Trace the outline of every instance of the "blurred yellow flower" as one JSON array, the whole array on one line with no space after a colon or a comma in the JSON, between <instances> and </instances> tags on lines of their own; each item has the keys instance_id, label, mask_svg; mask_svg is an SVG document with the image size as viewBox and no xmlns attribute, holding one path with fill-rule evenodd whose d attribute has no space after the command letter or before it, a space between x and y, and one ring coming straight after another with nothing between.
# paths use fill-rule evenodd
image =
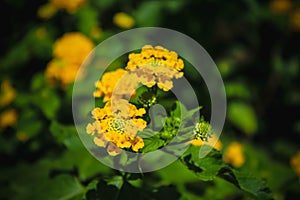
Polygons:
<instances>
[{"instance_id":1,"label":"blurred yellow flower","mask_svg":"<svg viewBox=\"0 0 300 200\"><path fill-rule=\"evenodd\" d=\"M86 3L86 0L50 0L51 5L56 8L59 9L64 9L68 12L72 14L73 13L74 13L81 7Z\"/></svg>"},{"instance_id":2,"label":"blurred yellow flower","mask_svg":"<svg viewBox=\"0 0 300 200\"><path fill-rule=\"evenodd\" d=\"M57 58L61 59L68 62L69 63L81 65L84 60L92 50L93 50L94 46L93 42L88 38L82 34L78 32L73 32L69 33L66 33L54 43L53 50L53 55Z\"/></svg>"},{"instance_id":3,"label":"blurred yellow flower","mask_svg":"<svg viewBox=\"0 0 300 200\"><path fill-rule=\"evenodd\" d=\"M16 92L12 85L11 85L10 81L6 80L1 83L0 101L0 107L3 107L9 105L13 100L14 102L14 100L16 96Z\"/></svg>"},{"instance_id":4,"label":"blurred yellow flower","mask_svg":"<svg viewBox=\"0 0 300 200\"><path fill-rule=\"evenodd\" d=\"M291 20L291 25L293 29L293 30L298 31L300 31L300 10L296 10L296 11L292 13L290 20Z\"/></svg>"},{"instance_id":5,"label":"blurred yellow flower","mask_svg":"<svg viewBox=\"0 0 300 200\"><path fill-rule=\"evenodd\" d=\"M191 144L195 146L200 146L204 144L205 145L213 146L213 148L217 150L221 150L222 148L222 142L218 139L216 134L212 134L211 137L208 138L207 141L204 141L199 138L200 139L196 139L192 140Z\"/></svg>"},{"instance_id":6,"label":"blurred yellow flower","mask_svg":"<svg viewBox=\"0 0 300 200\"><path fill-rule=\"evenodd\" d=\"M129 15L123 12L119 12L114 15L113 20L114 24L120 27L121 28L125 29L129 29L133 27L135 23L135 20Z\"/></svg>"},{"instance_id":7,"label":"blurred yellow flower","mask_svg":"<svg viewBox=\"0 0 300 200\"><path fill-rule=\"evenodd\" d=\"M6 127L15 125L18 116L16 111L13 109L8 109L10 110L3 111L0 115L0 129L6 128Z\"/></svg>"},{"instance_id":8,"label":"blurred yellow flower","mask_svg":"<svg viewBox=\"0 0 300 200\"><path fill-rule=\"evenodd\" d=\"M146 112L144 108L137 109L135 105L129 103L128 101L119 99L112 103L110 102L107 103L104 108L95 108L92 112L92 117L96 120L92 123L89 123L86 127L86 132L91 135L95 135L94 141L96 145L102 147L106 147L108 143L107 151L111 155L116 155L121 152L119 149L131 147L133 151L137 151L144 146L142 138L136 136L137 132L143 130L146 126L146 121L139 117L143 116Z\"/></svg>"},{"instance_id":9,"label":"blurred yellow flower","mask_svg":"<svg viewBox=\"0 0 300 200\"><path fill-rule=\"evenodd\" d=\"M292 168L300 178L300 150L298 150L297 154L293 156L290 160L290 163Z\"/></svg>"},{"instance_id":10,"label":"blurred yellow flower","mask_svg":"<svg viewBox=\"0 0 300 200\"><path fill-rule=\"evenodd\" d=\"M245 157L243 153L243 147L240 143L236 142L233 142L229 144L229 145L226 149L224 153L223 158L224 162L228 163L237 168L242 166L245 162Z\"/></svg>"},{"instance_id":11,"label":"blurred yellow flower","mask_svg":"<svg viewBox=\"0 0 300 200\"><path fill-rule=\"evenodd\" d=\"M53 48L54 59L48 63L46 70L46 76L48 81L53 84L53 83L58 82L64 87L68 84L73 82L75 80L77 72L81 65L84 60L93 49L94 46L91 40L82 34L80 33L75 32L69 33L64 34L61 38L56 41Z\"/></svg>"},{"instance_id":12,"label":"blurred yellow flower","mask_svg":"<svg viewBox=\"0 0 300 200\"><path fill-rule=\"evenodd\" d=\"M46 70L46 77L49 83L54 85L55 84L58 82L62 87L64 87L75 80L77 73L78 70L80 66L75 64L68 63L62 60L54 59L48 63Z\"/></svg>"},{"instance_id":13,"label":"blurred yellow flower","mask_svg":"<svg viewBox=\"0 0 300 200\"><path fill-rule=\"evenodd\" d=\"M184 68L184 64L182 59L178 58L178 55L174 51L170 51L160 46L153 47L149 45L145 45L142 49L141 53L133 53L129 55L129 60L127 64L126 69L137 75L138 81L150 88L156 84L162 90L166 91L170 90L173 86L172 78L179 78L183 76L183 72L179 72Z\"/></svg>"},{"instance_id":14,"label":"blurred yellow flower","mask_svg":"<svg viewBox=\"0 0 300 200\"><path fill-rule=\"evenodd\" d=\"M292 8L292 4L290 0L273 0L272 2L271 0L270 7L273 13L278 14L282 14L286 13Z\"/></svg>"},{"instance_id":15,"label":"blurred yellow flower","mask_svg":"<svg viewBox=\"0 0 300 200\"><path fill-rule=\"evenodd\" d=\"M40 7L39 8L37 14L39 18L44 19L49 19L56 14L57 10L58 9L51 4L52 3L48 3L44 5L43 5Z\"/></svg>"}]
</instances>

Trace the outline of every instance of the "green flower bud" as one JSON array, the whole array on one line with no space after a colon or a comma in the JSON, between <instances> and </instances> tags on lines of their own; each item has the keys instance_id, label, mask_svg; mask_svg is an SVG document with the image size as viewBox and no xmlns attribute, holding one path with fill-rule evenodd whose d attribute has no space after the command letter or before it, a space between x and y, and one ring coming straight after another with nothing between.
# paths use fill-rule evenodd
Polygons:
<instances>
[{"instance_id":1,"label":"green flower bud","mask_svg":"<svg viewBox=\"0 0 300 200\"><path fill-rule=\"evenodd\" d=\"M174 137L177 133L178 132L178 128L180 127L181 122L180 118L172 116L167 118L162 132L161 133L161 138L164 139L170 139Z\"/></svg>"}]
</instances>

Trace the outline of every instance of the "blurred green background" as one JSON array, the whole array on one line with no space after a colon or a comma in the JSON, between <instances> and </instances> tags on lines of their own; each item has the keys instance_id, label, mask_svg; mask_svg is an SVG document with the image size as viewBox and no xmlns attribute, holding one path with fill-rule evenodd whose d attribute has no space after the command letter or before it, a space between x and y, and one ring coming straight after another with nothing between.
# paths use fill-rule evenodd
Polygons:
<instances>
[{"instance_id":1,"label":"blurred green background","mask_svg":"<svg viewBox=\"0 0 300 200\"><path fill-rule=\"evenodd\" d=\"M0 102L0 150L1 176L0 199L98 199L107 193L116 191L108 183L118 186L120 173L103 166L86 151L78 137L73 124L71 103L72 83L59 72L49 72L50 61L60 59L53 51L55 43L67 33L78 32L95 45L113 35L130 28L153 26L169 28L183 33L193 38L205 48L217 65L224 81L228 103L228 109L225 127L220 139L224 156L233 142L241 147L243 162L237 165L228 161L233 167L250 172L265 181L272 191L274 199L300 199L300 151L300 73L299 69L300 41L300 1L276 0L264 1L252 0L230 1L205 0L141 1L92 0L42 1L2 0L0 4L1 21L0 78L1 85ZM182 164L176 162L167 168L154 172L145 174L142 179L133 179L119 191L118 199L130 199L136 192L135 188L140 188L145 193L136 195L145 199L252 199L237 188L221 179L206 181L200 180ZM209 99L204 85L197 92L200 97L205 99L203 113L205 117L209 117ZM194 77L192 69L184 68L185 75L196 87L199 77ZM67 52L72 51L66 47ZM71 69L76 71L76 66Z\"/></svg>"}]
</instances>

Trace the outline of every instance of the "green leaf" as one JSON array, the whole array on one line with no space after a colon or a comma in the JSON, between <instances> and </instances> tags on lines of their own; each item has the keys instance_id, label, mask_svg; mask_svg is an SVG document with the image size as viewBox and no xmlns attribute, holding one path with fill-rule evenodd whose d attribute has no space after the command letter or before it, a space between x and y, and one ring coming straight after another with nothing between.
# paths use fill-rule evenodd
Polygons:
<instances>
[{"instance_id":1,"label":"green leaf","mask_svg":"<svg viewBox=\"0 0 300 200\"><path fill-rule=\"evenodd\" d=\"M152 196L152 199L162 200L169 199L180 199L181 194L178 192L176 187L172 185L168 185L170 186L162 186L156 189L155 190L151 196Z\"/></svg>"},{"instance_id":2,"label":"green leaf","mask_svg":"<svg viewBox=\"0 0 300 200\"><path fill-rule=\"evenodd\" d=\"M145 1L147 2L142 2L139 7L134 14L134 16L137 22L137 25L144 26L155 26L159 24L159 20L161 15L162 6L162 2L158 1Z\"/></svg>"},{"instance_id":3,"label":"green leaf","mask_svg":"<svg viewBox=\"0 0 300 200\"><path fill-rule=\"evenodd\" d=\"M77 179L68 175L61 175L49 180L49 182L41 187L40 198L36 198L39 199L58 199L62 200L75 199L80 199L80 198L83 194L83 188Z\"/></svg>"},{"instance_id":4,"label":"green leaf","mask_svg":"<svg viewBox=\"0 0 300 200\"><path fill-rule=\"evenodd\" d=\"M246 99L250 99L251 95L250 91L245 84L237 82L230 82L225 84L226 94L227 98L235 97L240 98Z\"/></svg>"},{"instance_id":5,"label":"green leaf","mask_svg":"<svg viewBox=\"0 0 300 200\"><path fill-rule=\"evenodd\" d=\"M124 182L123 177L121 176L115 176L111 178L107 183L108 185L112 185L118 188L119 189L121 188Z\"/></svg>"},{"instance_id":6,"label":"green leaf","mask_svg":"<svg viewBox=\"0 0 300 200\"><path fill-rule=\"evenodd\" d=\"M40 90L44 89L45 85L46 87L45 79L45 75L43 73L39 73L37 74L33 77L33 78L31 82L31 91L35 92Z\"/></svg>"},{"instance_id":7,"label":"green leaf","mask_svg":"<svg viewBox=\"0 0 300 200\"><path fill-rule=\"evenodd\" d=\"M76 149L81 149L83 146L80 140L75 127L73 126L68 126L62 125L55 121L53 121L50 126L50 131L55 138L56 138L59 143L63 143L67 148L71 150Z\"/></svg>"},{"instance_id":8,"label":"green leaf","mask_svg":"<svg viewBox=\"0 0 300 200\"><path fill-rule=\"evenodd\" d=\"M77 15L79 19L78 20L78 29L83 33L87 35L90 35L92 29L99 26L98 21L98 12L96 12L96 10L91 7L90 7L84 6L86 7L82 7L78 12Z\"/></svg>"},{"instance_id":9,"label":"green leaf","mask_svg":"<svg viewBox=\"0 0 300 200\"><path fill-rule=\"evenodd\" d=\"M37 163L23 164L19 165L15 168L7 169L5 173L7 183L9 188L7 192L10 196L6 199L43 199L47 200L56 199L62 200L75 199L79 199L83 196L84 190L78 179L68 174L63 174L52 177L50 175L51 168L52 168L54 163L53 160L43 160Z\"/></svg>"},{"instance_id":10,"label":"green leaf","mask_svg":"<svg viewBox=\"0 0 300 200\"><path fill-rule=\"evenodd\" d=\"M249 105L245 103L241 102L233 102L229 104L228 109L228 119L236 126L241 130L247 134L253 134L257 131L258 125L257 118L254 109Z\"/></svg>"},{"instance_id":11,"label":"green leaf","mask_svg":"<svg viewBox=\"0 0 300 200\"><path fill-rule=\"evenodd\" d=\"M187 121L190 120L195 120L195 118L194 117L197 112L202 109L201 105L200 107L198 107L188 111L186 115L183 116L183 120Z\"/></svg>"},{"instance_id":12,"label":"green leaf","mask_svg":"<svg viewBox=\"0 0 300 200\"><path fill-rule=\"evenodd\" d=\"M54 89L49 87L46 82L45 77L43 73L38 73L32 79L30 88L32 93L34 94L31 98L31 102L39 108L40 108L44 115L49 119L53 119L55 116L61 104L59 97Z\"/></svg>"},{"instance_id":13,"label":"green leaf","mask_svg":"<svg viewBox=\"0 0 300 200\"><path fill-rule=\"evenodd\" d=\"M6 54L0 61L0 65L3 70L10 70L22 67L23 65L23 63L27 62L30 58L30 52L26 46L25 42L23 41L17 43L8 50Z\"/></svg>"},{"instance_id":14,"label":"green leaf","mask_svg":"<svg viewBox=\"0 0 300 200\"><path fill-rule=\"evenodd\" d=\"M80 140L75 127L73 126L68 126L62 125L54 121L50 126L50 130L52 134L56 139L59 143L63 143L68 149L64 154L59 160L61 165L57 166L63 169L71 169L75 167L79 170L79 178L86 179L95 175L99 173L105 174L109 172L110 168L106 167L93 157L85 148Z\"/></svg>"},{"instance_id":15,"label":"green leaf","mask_svg":"<svg viewBox=\"0 0 300 200\"><path fill-rule=\"evenodd\" d=\"M32 101L36 106L40 108L44 115L49 119L53 119L55 116L59 108L61 103L59 98L57 95L52 89L48 88L44 88L38 92L32 97Z\"/></svg>"},{"instance_id":16,"label":"green leaf","mask_svg":"<svg viewBox=\"0 0 300 200\"><path fill-rule=\"evenodd\" d=\"M175 109L171 112L171 115L175 116L173 117L177 117L181 119L183 120L181 121L186 121L193 120L194 122L194 115L202 108L201 106L190 110L187 110L185 106L178 101L176 101Z\"/></svg>"},{"instance_id":17,"label":"green leaf","mask_svg":"<svg viewBox=\"0 0 300 200\"><path fill-rule=\"evenodd\" d=\"M171 112L174 117L182 118L181 117L181 109L183 109L183 113L186 113L187 111L185 107L178 101L176 101L175 104L175 109Z\"/></svg>"},{"instance_id":18,"label":"green leaf","mask_svg":"<svg viewBox=\"0 0 300 200\"><path fill-rule=\"evenodd\" d=\"M164 182L172 184L181 184L185 182L190 182L194 181L194 182L198 180L197 176L190 170L188 170L186 166L182 164L179 160L176 160L176 161L169 165L155 172L157 174L164 180ZM180 173L177 172L181 171L180 172ZM176 176L173 175L176 174Z\"/></svg>"},{"instance_id":19,"label":"green leaf","mask_svg":"<svg viewBox=\"0 0 300 200\"><path fill-rule=\"evenodd\" d=\"M195 172L198 177L202 180L206 181L213 180L217 177L220 177L225 180L231 183L248 194L257 198L258 199L272 199L272 195L269 188L265 184L265 182L248 173L238 171L225 164L222 160L222 156L220 152L213 149L206 157L199 159L199 147L191 146L187 151L181 158L181 161L191 170Z\"/></svg>"},{"instance_id":20,"label":"green leaf","mask_svg":"<svg viewBox=\"0 0 300 200\"><path fill-rule=\"evenodd\" d=\"M111 7L112 7L116 4L117 0L100 0L102 1L96 0L92 0L89 2L93 5L91 6L96 6L98 11L102 10L106 10Z\"/></svg>"},{"instance_id":21,"label":"green leaf","mask_svg":"<svg viewBox=\"0 0 300 200\"><path fill-rule=\"evenodd\" d=\"M272 196L270 189L266 186L265 182L260 179L256 178L256 177L249 173L240 171L230 168L222 168L219 173L218 175L228 181L232 183L242 190L257 198L258 199L265 199L263 200L273 199Z\"/></svg>"},{"instance_id":22,"label":"green leaf","mask_svg":"<svg viewBox=\"0 0 300 200\"><path fill-rule=\"evenodd\" d=\"M43 126L43 122L39 119L39 117L33 110L29 109L24 109L22 113L20 113L20 118L19 116L17 127L18 131L24 132L26 135L26 136L30 138L33 137L38 134L41 130Z\"/></svg>"},{"instance_id":23,"label":"green leaf","mask_svg":"<svg viewBox=\"0 0 300 200\"><path fill-rule=\"evenodd\" d=\"M165 186L161 186L157 188L138 188L132 185L128 182L122 182L122 185L118 188L114 185L110 185L112 184L101 179L97 185L96 189L92 189L87 192L86 195L86 199L89 200L100 199L107 200L115 199L122 200L132 199L141 200L147 200L156 199L160 200L171 199L179 199L180 197L180 193L178 192L176 187L171 185Z\"/></svg>"},{"instance_id":24,"label":"green leaf","mask_svg":"<svg viewBox=\"0 0 300 200\"><path fill-rule=\"evenodd\" d=\"M154 151L158 149L164 145L165 143L165 141L161 139L159 139L161 138L157 135L154 136L149 138L145 138L144 141L144 148L142 150L143 153Z\"/></svg>"},{"instance_id":25,"label":"green leaf","mask_svg":"<svg viewBox=\"0 0 300 200\"><path fill-rule=\"evenodd\" d=\"M224 60L219 60L217 63L217 65L222 76L222 77L226 77L230 75L234 72L236 68L236 64L234 60L230 59L222 59Z\"/></svg>"},{"instance_id":26,"label":"green leaf","mask_svg":"<svg viewBox=\"0 0 300 200\"><path fill-rule=\"evenodd\" d=\"M216 150L212 149L212 151L205 157L200 159L199 157L199 153L200 147L192 146L185 152L186 153L182 156L181 160L186 164L188 168L195 172L196 174L200 179L205 181L212 180L215 178L221 168L225 166L225 165L222 161L222 156L220 152Z\"/></svg>"},{"instance_id":27,"label":"green leaf","mask_svg":"<svg viewBox=\"0 0 300 200\"><path fill-rule=\"evenodd\" d=\"M179 11L184 5L185 1L165 1L161 2L165 5L163 6L170 11L175 13Z\"/></svg>"},{"instance_id":28,"label":"green leaf","mask_svg":"<svg viewBox=\"0 0 300 200\"><path fill-rule=\"evenodd\" d=\"M118 188L116 186L112 185L108 185L104 180L100 180L97 185L96 188L96 189L89 190L86 194L86 199L88 200L92 200L97 199L106 200L117 199L118 192Z\"/></svg>"}]
</instances>

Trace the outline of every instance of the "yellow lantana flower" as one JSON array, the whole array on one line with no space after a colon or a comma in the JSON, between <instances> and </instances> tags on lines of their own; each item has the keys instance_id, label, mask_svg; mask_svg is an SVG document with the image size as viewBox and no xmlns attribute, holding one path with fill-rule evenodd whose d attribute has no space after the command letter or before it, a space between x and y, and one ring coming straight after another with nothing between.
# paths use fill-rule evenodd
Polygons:
<instances>
[{"instance_id":1,"label":"yellow lantana flower","mask_svg":"<svg viewBox=\"0 0 300 200\"><path fill-rule=\"evenodd\" d=\"M299 150L296 155L295 155L290 159L290 163L292 168L300 178L300 150Z\"/></svg>"},{"instance_id":2,"label":"yellow lantana flower","mask_svg":"<svg viewBox=\"0 0 300 200\"><path fill-rule=\"evenodd\" d=\"M16 92L12 85L11 85L10 81L9 81L6 80L1 83L0 101L0 107L3 107L9 105L13 100L14 102L14 100L16 96Z\"/></svg>"},{"instance_id":3,"label":"yellow lantana flower","mask_svg":"<svg viewBox=\"0 0 300 200\"><path fill-rule=\"evenodd\" d=\"M243 147L240 143L236 142L231 142L233 143L230 143L226 150L225 150L223 158L224 162L228 163L237 168L242 166L245 162L245 157L243 153Z\"/></svg>"},{"instance_id":4,"label":"yellow lantana flower","mask_svg":"<svg viewBox=\"0 0 300 200\"><path fill-rule=\"evenodd\" d=\"M17 110L11 109L5 111L0 114L0 129L6 128L6 127L15 125L15 124L17 120L18 115L16 111Z\"/></svg>"},{"instance_id":5,"label":"yellow lantana flower","mask_svg":"<svg viewBox=\"0 0 300 200\"><path fill-rule=\"evenodd\" d=\"M158 87L165 91L170 90L173 86L172 78L179 78L183 76L183 72L179 72L184 68L184 64L182 59L178 58L178 55L174 51L170 51L160 46L153 47L149 45L145 45L142 49L141 53L133 53L129 55L129 60L127 64L126 69L135 74L140 82L148 87L153 87L156 83Z\"/></svg>"},{"instance_id":6,"label":"yellow lantana flower","mask_svg":"<svg viewBox=\"0 0 300 200\"><path fill-rule=\"evenodd\" d=\"M132 145L132 150L134 151L138 151L139 149L144 147L144 142L142 138L138 137L137 137L133 140Z\"/></svg>"},{"instance_id":7,"label":"yellow lantana flower","mask_svg":"<svg viewBox=\"0 0 300 200\"><path fill-rule=\"evenodd\" d=\"M73 82L76 78L77 72L85 58L92 51L94 46L91 40L90 40L85 36L80 33L66 33L60 38L56 41L53 47L53 51L54 59L48 63L46 71L46 76L48 81L52 83L59 82L64 88L68 84Z\"/></svg>"},{"instance_id":8,"label":"yellow lantana flower","mask_svg":"<svg viewBox=\"0 0 300 200\"><path fill-rule=\"evenodd\" d=\"M135 23L135 20L129 15L123 12L119 12L121 13L116 13L113 18L113 20L114 24L115 24L121 28L125 29L129 29L133 27Z\"/></svg>"},{"instance_id":9,"label":"yellow lantana flower","mask_svg":"<svg viewBox=\"0 0 300 200\"><path fill-rule=\"evenodd\" d=\"M95 85L96 89L94 93L94 97L104 97L102 101L106 102L111 99L112 95L114 95L114 97L122 97L126 98L131 96L132 92L134 94L135 90L138 86L138 82L137 78L135 74L128 73L126 70L122 69L117 69L117 70L109 72L107 72L102 76L101 80L96 82Z\"/></svg>"},{"instance_id":10,"label":"yellow lantana flower","mask_svg":"<svg viewBox=\"0 0 300 200\"><path fill-rule=\"evenodd\" d=\"M86 132L91 135L95 135L94 141L97 146L103 147L107 147L107 152L111 155L118 155L121 151L118 149L126 148L130 148L136 152L144 146L142 138L136 136L137 132L142 130L147 126L146 121L139 117L143 116L146 112L144 108L139 109L135 106L127 101L122 99L119 99L112 102L107 102L104 108L96 108L91 112L92 116L95 120L93 123L89 123L86 128Z\"/></svg>"}]
</instances>

